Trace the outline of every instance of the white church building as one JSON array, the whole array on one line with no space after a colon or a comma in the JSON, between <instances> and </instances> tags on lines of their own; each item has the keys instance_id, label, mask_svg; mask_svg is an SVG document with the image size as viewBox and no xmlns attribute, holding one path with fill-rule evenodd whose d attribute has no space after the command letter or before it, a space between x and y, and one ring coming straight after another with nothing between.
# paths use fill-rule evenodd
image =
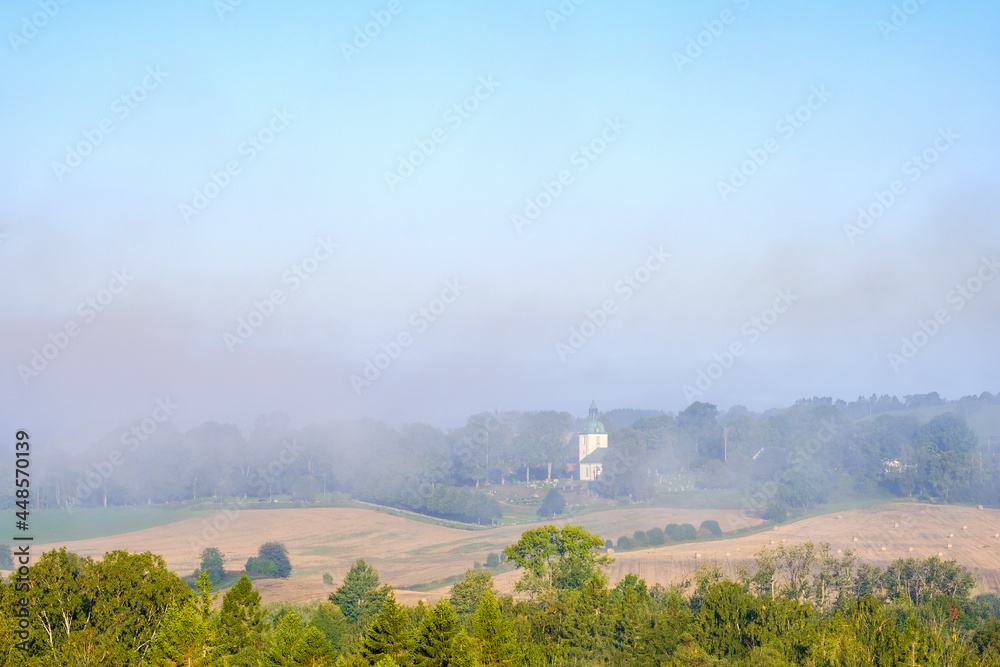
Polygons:
<instances>
[{"instance_id":1,"label":"white church building","mask_svg":"<svg viewBox=\"0 0 1000 667\"><path fill-rule=\"evenodd\" d=\"M579 434L579 473L581 481L593 481L600 475L604 459L608 451L608 436L604 426L598 419L598 409L596 405L596 401L592 401L590 408L588 421L583 433Z\"/></svg>"}]
</instances>

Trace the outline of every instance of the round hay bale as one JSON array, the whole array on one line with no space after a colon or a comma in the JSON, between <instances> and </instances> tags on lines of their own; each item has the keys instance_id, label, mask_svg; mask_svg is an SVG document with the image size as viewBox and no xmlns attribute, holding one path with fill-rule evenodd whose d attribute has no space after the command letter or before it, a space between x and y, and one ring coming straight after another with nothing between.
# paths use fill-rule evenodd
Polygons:
<instances>
[{"instance_id":1,"label":"round hay bale","mask_svg":"<svg viewBox=\"0 0 1000 667\"><path fill-rule=\"evenodd\" d=\"M781 543L783 544L787 542L787 540L788 539L784 538L782 540L781 538Z\"/></svg>"},{"instance_id":2,"label":"round hay bale","mask_svg":"<svg viewBox=\"0 0 1000 667\"><path fill-rule=\"evenodd\" d=\"M893 528L898 528L898 523L894 523Z\"/></svg>"},{"instance_id":3,"label":"round hay bale","mask_svg":"<svg viewBox=\"0 0 1000 667\"><path fill-rule=\"evenodd\" d=\"M967 526L965 525L963 525L962 528L963 531L967 531Z\"/></svg>"},{"instance_id":4,"label":"round hay bale","mask_svg":"<svg viewBox=\"0 0 1000 667\"><path fill-rule=\"evenodd\" d=\"M939 558L943 556L943 553L942 552L938 552L937 555Z\"/></svg>"},{"instance_id":5,"label":"round hay bale","mask_svg":"<svg viewBox=\"0 0 1000 667\"><path fill-rule=\"evenodd\" d=\"M982 510L984 509L983 505L978 505L978 510Z\"/></svg>"},{"instance_id":6,"label":"round hay bale","mask_svg":"<svg viewBox=\"0 0 1000 667\"><path fill-rule=\"evenodd\" d=\"M853 542L858 542L858 538L856 537L854 537L853 540Z\"/></svg>"},{"instance_id":7,"label":"round hay bale","mask_svg":"<svg viewBox=\"0 0 1000 667\"><path fill-rule=\"evenodd\" d=\"M838 549L837 552L839 554L843 554L843 550L842 549Z\"/></svg>"},{"instance_id":8,"label":"round hay bale","mask_svg":"<svg viewBox=\"0 0 1000 667\"><path fill-rule=\"evenodd\" d=\"M726 557L730 557L732 553L728 552L726 553Z\"/></svg>"},{"instance_id":9,"label":"round hay bale","mask_svg":"<svg viewBox=\"0 0 1000 667\"><path fill-rule=\"evenodd\" d=\"M886 547L884 545L882 548L881 546L881 551L886 551Z\"/></svg>"},{"instance_id":10,"label":"round hay bale","mask_svg":"<svg viewBox=\"0 0 1000 667\"><path fill-rule=\"evenodd\" d=\"M700 558L700 553L696 552L694 556L696 559Z\"/></svg>"},{"instance_id":11,"label":"round hay bale","mask_svg":"<svg viewBox=\"0 0 1000 667\"><path fill-rule=\"evenodd\" d=\"M909 552L913 552L914 550L914 549L911 545L908 550Z\"/></svg>"},{"instance_id":12,"label":"round hay bale","mask_svg":"<svg viewBox=\"0 0 1000 667\"><path fill-rule=\"evenodd\" d=\"M950 543L947 544L947 549L951 549L952 548L952 544Z\"/></svg>"},{"instance_id":13,"label":"round hay bale","mask_svg":"<svg viewBox=\"0 0 1000 667\"><path fill-rule=\"evenodd\" d=\"M948 537L951 538L953 538L954 537L954 533L949 533Z\"/></svg>"}]
</instances>

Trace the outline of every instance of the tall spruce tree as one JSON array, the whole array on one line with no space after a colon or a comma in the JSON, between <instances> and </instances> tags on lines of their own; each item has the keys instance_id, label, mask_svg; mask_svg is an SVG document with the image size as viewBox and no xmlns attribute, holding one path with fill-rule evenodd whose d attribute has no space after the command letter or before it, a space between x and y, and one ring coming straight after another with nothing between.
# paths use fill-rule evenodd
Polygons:
<instances>
[{"instance_id":1,"label":"tall spruce tree","mask_svg":"<svg viewBox=\"0 0 1000 667\"><path fill-rule=\"evenodd\" d=\"M288 612L282 616L275 627L273 644L268 652L269 667L330 667L333 663L330 647L322 633L313 626L304 626L295 612Z\"/></svg>"},{"instance_id":2,"label":"tall spruce tree","mask_svg":"<svg viewBox=\"0 0 1000 667\"><path fill-rule=\"evenodd\" d=\"M344 649L344 640L349 634L349 629L347 621L339 607L329 601L322 601L310 618L309 624L319 630L334 649L340 650Z\"/></svg>"},{"instance_id":3,"label":"tall spruce tree","mask_svg":"<svg viewBox=\"0 0 1000 667\"><path fill-rule=\"evenodd\" d=\"M396 602L394 595L390 592L385 599L384 604L361 640L359 648L359 655L372 665L376 664L385 656L390 656L398 667L410 667L413 663L412 653L413 639L408 626L408 617L405 609Z\"/></svg>"},{"instance_id":4,"label":"tall spruce tree","mask_svg":"<svg viewBox=\"0 0 1000 667\"><path fill-rule=\"evenodd\" d=\"M463 629L447 598L443 598L428 611L416 633L413 664L417 667L458 667L474 664L474 650L470 639Z\"/></svg>"},{"instance_id":5,"label":"tall spruce tree","mask_svg":"<svg viewBox=\"0 0 1000 667\"><path fill-rule=\"evenodd\" d=\"M253 589L251 581L244 575L223 598L221 608L215 620L215 645L211 657L220 664L231 665L255 664L263 659L265 646L269 638L268 626L264 621L264 612L260 603L260 594Z\"/></svg>"},{"instance_id":6,"label":"tall spruce tree","mask_svg":"<svg viewBox=\"0 0 1000 667\"><path fill-rule=\"evenodd\" d=\"M198 596L197 607L203 620L207 622L210 617L212 612L211 608L220 593L213 591L213 583L207 571L203 570L199 574L197 584Z\"/></svg>"},{"instance_id":7,"label":"tall spruce tree","mask_svg":"<svg viewBox=\"0 0 1000 667\"><path fill-rule=\"evenodd\" d=\"M506 667L518 664L520 659L520 652L517 646L515 632L511 621L503 617L493 591L487 590L474 616L473 630L478 648L480 660L486 667Z\"/></svg>"},{"instance_id":8,"label":"tall spruce tree","mask_svg":"<svg viewBox=\"0 0 1000 667\"><path fill-rule=\"evenodd\" d=\"M480 664L477 658L478 652L474 642L463 628L457 633L452 644L451 651L451 655L447 663L451 667L479 667Z\"/></svg>"},{"instance_id":9,"label":"tall spruce tree","mask_svg":"<svg viewBox=\"0 0 1000 667\"><path fill-rule=\"evenodd\" d=\"M190 602L178 604L170 604L159 631L153 639L149 654L149 664L165 667L177 667L201 664L207 653L208 625L195 605Z\"/></svg>"}]
</instances>

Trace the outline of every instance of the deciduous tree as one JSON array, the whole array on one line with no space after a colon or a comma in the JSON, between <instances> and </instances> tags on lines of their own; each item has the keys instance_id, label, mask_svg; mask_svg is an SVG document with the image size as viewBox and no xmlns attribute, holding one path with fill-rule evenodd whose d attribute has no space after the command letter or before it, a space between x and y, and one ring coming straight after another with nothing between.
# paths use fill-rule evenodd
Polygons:
<instances>
[{"instance_id":1,"label":"deciduous tree","mask_svg":"<svg viewBox=\"0 0 1000 667\"><path fill-rule=\"evenodd\" d=\"M614 559L598 553L604 543L600 537L589 533L580 526L566 526L546 526L524 532L518 542L505 548L504 552L518 567L527 570L517 585L519 590L526 590L537 593L547 584L557 589L580 588L599 567L610 565Z\"/></svg>"},{"instance_id":2,"label":"deciduous tree","mask_svg":"<svg viewBox=\"0 0 1000 667\"><path fill-rule=\"evenodd\" d=\"M486 570L467 570L464 579L453 586L450 596L450 602L453 609L460 618L470 617L475 613L484 597L488 592L493 590L493 574Z\"/></svg>"}]
</instances>

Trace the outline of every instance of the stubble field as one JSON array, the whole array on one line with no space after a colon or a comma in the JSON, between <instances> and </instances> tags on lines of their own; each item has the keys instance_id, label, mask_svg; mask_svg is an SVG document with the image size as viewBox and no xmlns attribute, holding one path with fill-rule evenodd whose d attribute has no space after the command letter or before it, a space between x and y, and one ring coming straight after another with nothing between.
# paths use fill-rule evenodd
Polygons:
<instances>
[{"instance_id":1,"label":"stubble field","mask_svg":"<svg viewBox=\"0 0 1000 667\"><path fill-rule=\"evenodd\" d=\"M197 569L201 548L214 545L226 555L226 569L238 571L263 542L275 540L287 544L294 574L287 580L256 580L265 602L278 600L303 601L327 598L355 560L362 557L377 568L383 581L396 588L398 600L411 604L422 598L432 602L447 594L451 583L446 582L517 540L522 531L544 523L526 524L483 530L461 530L366 509L316 508L241 511L218 533L204 532L214 516L185 519L179 522L113 536L35 546L35 554L62 546L72 551L98 558L110 550L149 551L162 555L170 569L185 576ZM652 584L677 582L702 562L715 560L732 573L737 563L765 546L828 542L833 550L850 549L866 560L883 564L895 559L939 555L976 570L984 591L1000 591L1000 511L960 507L897 503L872 509L853 510L811 518L742 537L681 544L614 554L616 561L608 573L613 583L631 571ZM712 518L724 527L749 527L760 522L734 510L643 508L617 508L550 523L578 525L609 539L673 522L697 525ZM520 573L512 571L497 575L497 589L509 593ZM335 586L323 585L322 573L330 572Z\"/></svg>"}]
</instances>

